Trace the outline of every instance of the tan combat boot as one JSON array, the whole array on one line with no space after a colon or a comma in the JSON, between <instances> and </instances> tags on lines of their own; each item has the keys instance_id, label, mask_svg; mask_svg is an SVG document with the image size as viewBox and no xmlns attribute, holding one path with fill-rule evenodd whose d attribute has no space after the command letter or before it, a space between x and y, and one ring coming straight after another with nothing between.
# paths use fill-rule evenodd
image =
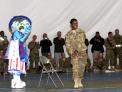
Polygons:
<instances>
[{"instance_id":1,"label":"tan combat boot","mask_svg":"<svg viewBox=\"0 0 122 92\"><path fill-rule=\"evenodd\" d=\"M74 78L74 88L78 88L78 78Z\"/></svg>"},{"instance_id":2,"label":"tan combat boot","mask_svg":"<svg viewBox=\"0 0 122 92\"><path fill-rule=\"evenodd\" d=\"M80 78L78 80L78 86L79 88L83 88L83 85Z\"/></svg>"}]
</instances>

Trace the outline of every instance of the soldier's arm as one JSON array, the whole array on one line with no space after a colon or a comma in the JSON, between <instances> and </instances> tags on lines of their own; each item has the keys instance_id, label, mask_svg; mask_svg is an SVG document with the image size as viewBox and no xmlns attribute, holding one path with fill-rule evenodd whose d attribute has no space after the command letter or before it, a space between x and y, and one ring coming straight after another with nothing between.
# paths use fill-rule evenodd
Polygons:
<instances>
[{"instance_id":1,"label":"soldier's arm","mask_svg":"<svg viewBox=\"0 0 122 92\"><path fill-rule=\"evenodd\" d=\"M113 48L117 47L116 46L116 43L114 39L113 41Z\"/></svg>"},{"instance_id":2,"label":"soldier's arm","mask_svg":"<svg viewBox=\"0 0 122 92\"><path fill-rule=\"evenodd\" d=\"M4 48L4 52L7 48L8 46L8 42L9 43L7 39L5 39L3 43Z\"/></svg>"},{"instance_id":3,"label":"soldier's arm","mask_svg":"<svg viewBox=\"0 0 122 92\"><path fill-rule=\"evenodd\" d=\"M34 48L35 44L32 44L32 42L29 42L28 47L30 50Z\"/></svg>"},{"instance_id":4,"label":"soldier's arm","mask_svg":"<svg viewBox=\"0 0 122 92\"><path fill-rule=\"evenodd\" d=\"M40 44L41 47L43 45L43 41L41 39Z\"/></svg>"},{"instance_id":5,"label":"soldier's arm","mask_svg":"<svg viewBox=\"0 0 122 92\"><path fill-rule=\"evenodd\" d=\"M92 46L94 42L94 38L93 38L90 40L90 43Z\"/></svg>"},{"instance_id":6,"label":"soldier's arm","mask_svg":"<svg viewBox=\"0 0 122 92\"><path fill-rule=\"evenodd\" d=\"M90 41L86 38L86 34L84 32L85 44L88 48L89 42Z\"/></svg>"},{"instance_id":7,"label":"soldier's arm","mask_svg":"<svg viewBox=\"0 0 122 92\"><path fill-rule=\"evenodd\" d=\"M30 43L29 41L28 47L30 50Z\"/></svg>"},{"instance_id":8,"label":"soldier's arm","mask_svg":"<svg viewBox=\"0 0 122 92\"><path fill-rule=\"evenodd\" d=\"M122 44L122 34L121 36L121 46Z\"/></svg>"},{"instance_id":9,"label":"soldier's arm","mask_svg":"<svg viewBox=\"0 0 122 92\"><path fill-rule=\"evenodd\" d=\"M78 52L81 53L82 51L86 51L87 50L86 41L86 36L84 31L83 34L82 32L80 37L82 38L81 43L83 47L82 48L81 50L80 48ZM87 45L89 44L88 42ZM80 39L80 38L79 37L79 39ZM88 41L88 40L87 39L87 41Z\"/></svg>"},{"instance_id":10,"label":"soldier's arm","mask_svg":"<svg viewBox=\"0 0 122 92\"><path fill-rule=\"evenodd\" d=\"M7 38L7 36L5 36L4 43L6 48L8 46L9 42Z\"/></svg>"},{"instance_id":11,"label":"soldier's arm","mask_svg":"<svg viewBox=\"0 0 122 92\"><path fill-rule=\"evenodd\" d=\"M89 42L89 41L86 37L85 42L85 44L88 48Z\"/></svg>"},{"instance_id":12,"label":"soldier's arm","mask_svg":"<svg viewBox=\"0 0 122 92\"><path fill-rule=\"evenodd\" d=\"M70 41L69 35L67 34L65 39L66 49L69 55L71 55L73 52Z\"/></svg>"},{"instance_id":13,"label":"soldier's arm","mask_svg":"<svg viewBox=\"0 0 122 92\"><path fill-rule=\"evenodd\" d=\"M38 41L36 44L37 44L37 49L40 49L40 45Z\"/></svg>"},{"instance_id":14,"label":"soldier's arm","mask_svg":"<svg viewBox=\"0 0 122 92\"><path fill-rule=\"evenodd\" d=\"M62 44L65 45L65 41L63 37Z\"/></svg>"},{"instance_id":15,"label":"soldier's arm","mask_svg":"<svg viewBox=\"0 0 122 92\"><path fill-rule=\"evenodd\" d=\"M49 46L52 46L52 43L50 39L49 42Z\"/></svg>"},{"instance_id":16,"label":"soldier's arm","mask_svg":"<svg viewBox=\"0 0 122 92\"><path fill-rule=\"evenodd\" d=\"M105 43L104 44L107 50L108 49L113 49L109 44L107 40L108 39L105 39Z\"/></svg>"}]
</instances>

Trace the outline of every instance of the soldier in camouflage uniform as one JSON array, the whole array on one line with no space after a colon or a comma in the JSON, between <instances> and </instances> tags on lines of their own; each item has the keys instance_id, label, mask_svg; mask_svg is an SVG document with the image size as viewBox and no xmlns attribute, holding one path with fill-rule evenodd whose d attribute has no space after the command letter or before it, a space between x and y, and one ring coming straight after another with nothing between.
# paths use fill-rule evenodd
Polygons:
<instances>
[{"instance_id":1,"label":"soldier in camouflage uniform","mask_svg":"<svg viewBox=\"0 0 122 92\"><path fill-rule=\"evenodd\" d=\"M108 38L105 39L106 55L106 70L107 68L106 72L109 71L114 71L115 69L115 41L113 35L113 33L111 32L108 33ZM110 66L109 64L110 61Z\"/></svg>"},{"instance_id":2,"label":"soldier in camouflage uniform","mask_svg":"<svg viewBox=\"0 0 122 92\"><path fill-rule=\"evenodd\" d=\"M115 31L114 40L115 38L116 48L116 54L115 57L116 59L115 62L116 60L115 65L117 68L117 58L119 58L119 66L121 69L122 71L122 37L119 33L119 29L116 29Z\"/></svg>"},{"instance_id":3,"label":"soldier in camouflage uniform","mask_svg":"<svg viewBox=\"0 0 122 92\"><path fill-rule=\"evenodd\" d=\"M4 31L1 31L0 34L0 72L2 76L3 74L3 73L7 72L7 70L8 64L7 66L8 61L6 60L4 56L5 56L5 54L8 44L8 40L6 35L5 37Z\"/></svg>"},{"instance_id":4,"label":"soldier in camouflage uniform","mask_svg":"<svg viewBox=\"0 0 122 92\"><path fill-rule=\"evenodd\" d=\"M2 46L2 41L0 37L0 75L3 75L4 71L4 58L3 49L1 48Z\"/></svg>"},{"instance_id":5,"label":"soldier in camouflage uniform","mask_svg":"<svg viewBox=\"0 0 122 92\"><path fill-rule=\"evenodd\" d=\"M84 73L86 64L87 64L87 54L86 52L87 48L85 44L85 35L84 31L79 28L78 27L78 23L77 19L71 19L70 23L71 25L71 31L69 31L66 35L66 47L69 54L71 58L72 67L73 73L74 84L74 88L76 88L83 87L83 86L81 82L83 78Z\"/></svg>"},{"instance_id":6,"label":"soldier in camouflage uniform","mask_svg":"<svg viewBox=\"0 0 122 92\"><path fill-rule=\"evenodd\" d=\"M37 70L38 69L39 55L39 49L40 47L39 42L36 42L37 36L35 35L33 35L32 40L33 41L29 42L28 47L30 50L29 58L30 64L30 69L33 69L33 64L35 61L35 69Z\"/></svg>"}]
</instances>

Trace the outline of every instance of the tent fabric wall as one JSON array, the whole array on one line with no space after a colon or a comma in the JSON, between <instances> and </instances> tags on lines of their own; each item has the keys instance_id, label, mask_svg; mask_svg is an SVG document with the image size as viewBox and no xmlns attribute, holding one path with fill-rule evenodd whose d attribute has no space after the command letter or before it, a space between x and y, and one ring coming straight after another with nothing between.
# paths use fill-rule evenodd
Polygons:
<instances>
[{"instance_id":1,"label":"tent fabric wall","mask_svg":"<svg viewBox=\"0 0 122 92\"><path fill-rule=\"evenodd\" d=\"M56 32L58 31L62 31L63 37L65 37L65 34L70 30L70 26L69 22L71 18L77 18L79 22L79 27L81 27L86 33L88 39L89 39L94 36L95 32L98 31L100 32L103 37L106 37L108 32L109 31L113 31L113 33L116 28L119 28L121 33L122 33L122 8L122 0L0 0L0 30L4 30L5 31L8 38L10 38L10 34L8 30L8 23L11 18L12 17L18 15L25 15L31 18L33 24L31 36L29 38L27 42L30 41L33 34L37 34L38 38L38 40L41 40L42 38L42 34L46 32L51 40L56 36Z\"/></svg>"}]
</instances>

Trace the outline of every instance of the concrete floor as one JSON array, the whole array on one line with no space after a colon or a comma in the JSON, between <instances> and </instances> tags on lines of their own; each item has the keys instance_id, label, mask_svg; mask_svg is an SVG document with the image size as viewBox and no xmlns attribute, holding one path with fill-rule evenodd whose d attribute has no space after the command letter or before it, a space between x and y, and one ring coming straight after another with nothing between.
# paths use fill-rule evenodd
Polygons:
<instances>
[{"instance_id":1,"label":"concrete floor","mask_svg":"<svg viewBox=\"0 0 122 92\"><path fill-rule=\"evenodd\" d=\"M10 82L11 76L6 76L5 80L1 75L0 78L0 92L99 92L97 91L102 92L122 92L122 72L111 73L98 72L94 73L86 73L85 76L84 81L83 79L84 88L80 89L74 89L73 86L73 81L71 75L73 74L69 73L68 74L66 73L61 73L59 74L62 80L63 80L64 86L64 87L61 86L58 81L55 77L52 78L54 78L56 83L58 86L56 89L50 80L48 85L46 85L46 81L47 75L45 75L43 76L43 80L40 87L38 85L39 80L40 76L40 74L27 74L27 76L22 76L23 80L25 80L27 83L27 87L23 89L11 89L10 86Z\"/></svg>"}]
</instances>

